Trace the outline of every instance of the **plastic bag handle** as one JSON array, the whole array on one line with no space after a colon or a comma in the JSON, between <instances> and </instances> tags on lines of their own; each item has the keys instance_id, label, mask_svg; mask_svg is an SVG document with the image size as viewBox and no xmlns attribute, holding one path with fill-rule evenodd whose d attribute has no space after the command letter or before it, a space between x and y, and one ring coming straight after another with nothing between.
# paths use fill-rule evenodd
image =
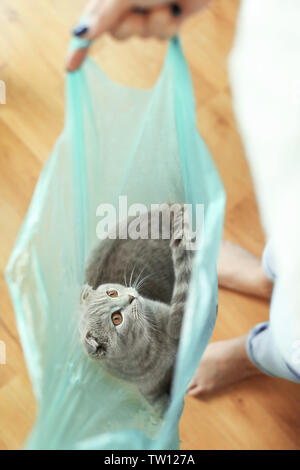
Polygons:
<instances>
[{"instance_id":1,"label":"plastic bag handle","mask_svg":"<svg viewBox=\"0 0 300 470\"><path fill-rule=\"evenodd\" d=\"M191 110L191 111L195 109L195 103L192 82L189 70L182 48L180 38L176 34L170 41L164 64L160 74L160 78L164 73L165 69L173 69L177 92L177 96L180 96ZM85 49L90 46L92 41L78 37L73 37L70 43L69 49L73 51L77 49ZM70 75L74 75L74 71L73 73Z\"/></svg>"}]
</instances>

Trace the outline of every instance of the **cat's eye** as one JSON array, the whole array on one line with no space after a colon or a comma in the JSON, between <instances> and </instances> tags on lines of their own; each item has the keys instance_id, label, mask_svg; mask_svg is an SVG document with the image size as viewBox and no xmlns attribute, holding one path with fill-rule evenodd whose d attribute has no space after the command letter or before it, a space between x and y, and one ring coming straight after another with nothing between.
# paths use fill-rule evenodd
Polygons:
<instances>
[{"instance_id":1,"label":"cat's eye","mask_svg":"<svg viewBox=\"0 0 300 470\"><path fill-rule=\"evenodd\" d=\"M106 292L109 297L114 298L118 297L118 291L114 289L110 289Z\"/></svg>"},{"instance_id":2,"label":"cat's eye","mask_svg":"<svg viewBox=\"0 0 300 470\"><path fill-rule=\"evenodd\" d=\"M117 311L113 313L111 317L113 324L116 326L120 325L122 323L123 319L122 315L120 311Z\"/></svg>"}]
</instances>

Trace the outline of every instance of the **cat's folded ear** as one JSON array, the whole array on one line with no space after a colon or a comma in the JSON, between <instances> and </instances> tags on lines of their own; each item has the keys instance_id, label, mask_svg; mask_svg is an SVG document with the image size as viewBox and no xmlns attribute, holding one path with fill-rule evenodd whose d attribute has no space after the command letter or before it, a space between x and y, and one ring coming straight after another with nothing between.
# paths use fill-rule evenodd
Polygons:
<instances>
[{"instance_id":1,"label":"cat's folded ear","mask_svg":"<svg viewBox=\"0 0 300 470\"><path fill-rule=\"evenodd\" d=\"M106 345L105 343L101 344L93 337L92 336L88 334L84 339L83 343L85 349L88 354L89 355L93 357L97 357L97 359L101 359L105 357L106 355Z\"/></svg>"},{"instance_id":2,"label":"cat's folded ear","mask_svg":"<svg viewBox=\"0 0 300 470\"><path fill-rule=\"evenodd\" d=\"M80 297L80 302L81 304L85 302L89 296L93 289L90 285L86 284L84 284L81 290Z\"/></svg>"}]
</instances>

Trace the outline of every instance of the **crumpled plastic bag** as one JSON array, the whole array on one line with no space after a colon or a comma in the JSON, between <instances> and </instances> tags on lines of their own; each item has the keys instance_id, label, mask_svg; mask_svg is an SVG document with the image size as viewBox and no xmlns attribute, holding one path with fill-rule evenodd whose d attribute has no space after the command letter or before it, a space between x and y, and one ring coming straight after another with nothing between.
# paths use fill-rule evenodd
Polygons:
<instances>
[{"instance_id":1,"label":"crumpled plastic bag","mask_svg":"<svg viewBox=\"0 0 300 470\"><path fill-rule=\"evenodd\" d=\"M170 45L161 75L153 88L146 90L135 89L112 82L91 59L87 59L81 69L66 76L66 117L64 130L42 172L27 215L10 259L7 271L7 280L12 298L25 357L38 406L36 423L26 443L28 449L175 449L179 447L178 428L185 391L211 336L216 319L217 289L216 261L222 233L225 196L222 184L210 155L196 128L195 104L190 76L178 39L174 38ZM204 205L204 234L201 246L196 255L182 332L170 404L163 418L138 393L132 386L110 376L84 354L78 332L78 304L86 259L96 242L97 208L102 203L118 204L119 195L127 196L129 204L142 203L149 207L153 203L180 202Z\"/></svg>"}]
</instances>

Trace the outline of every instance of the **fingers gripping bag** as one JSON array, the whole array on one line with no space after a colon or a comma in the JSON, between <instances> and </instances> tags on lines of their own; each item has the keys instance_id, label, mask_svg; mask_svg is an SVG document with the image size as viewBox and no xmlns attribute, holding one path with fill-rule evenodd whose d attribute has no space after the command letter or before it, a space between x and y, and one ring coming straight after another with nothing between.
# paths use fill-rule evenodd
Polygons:
<instances>
[{"instance_id":1,"label":"fingers gripping bag","mask_svg":"<svg viewBox=\"0 0 300 470\"><path fill-rule=\"evenodd\" d=\"M24 447L31 449L177 449L179 445L178 423L182 412L185 392L211 336L216 321L217 289L216 261L222 233L225 198L223 187L211 157L196 127L195 104L190 76L178 37L170 42L164 65L157 83L152 89L142 90L123 86L111 81L90 58L86 60L80 70L66 75L66 113L65 126L41 174L28 212L10 258L6 273L24 353L37 403L37 419ZM109 375L84 353L78 331L78 305L87 257L97 242L97 209L101 203L118 207L120 196L126 196L128 206L137 203L147 206L171 202L190 204L193 209L200 204L204 209L204 228L200 246L195 255L172 387L170 402L165 414L161 415L130 385ZM84 43L76 40L72 47L84 47Z\"/></svg>"}]
</instances>

